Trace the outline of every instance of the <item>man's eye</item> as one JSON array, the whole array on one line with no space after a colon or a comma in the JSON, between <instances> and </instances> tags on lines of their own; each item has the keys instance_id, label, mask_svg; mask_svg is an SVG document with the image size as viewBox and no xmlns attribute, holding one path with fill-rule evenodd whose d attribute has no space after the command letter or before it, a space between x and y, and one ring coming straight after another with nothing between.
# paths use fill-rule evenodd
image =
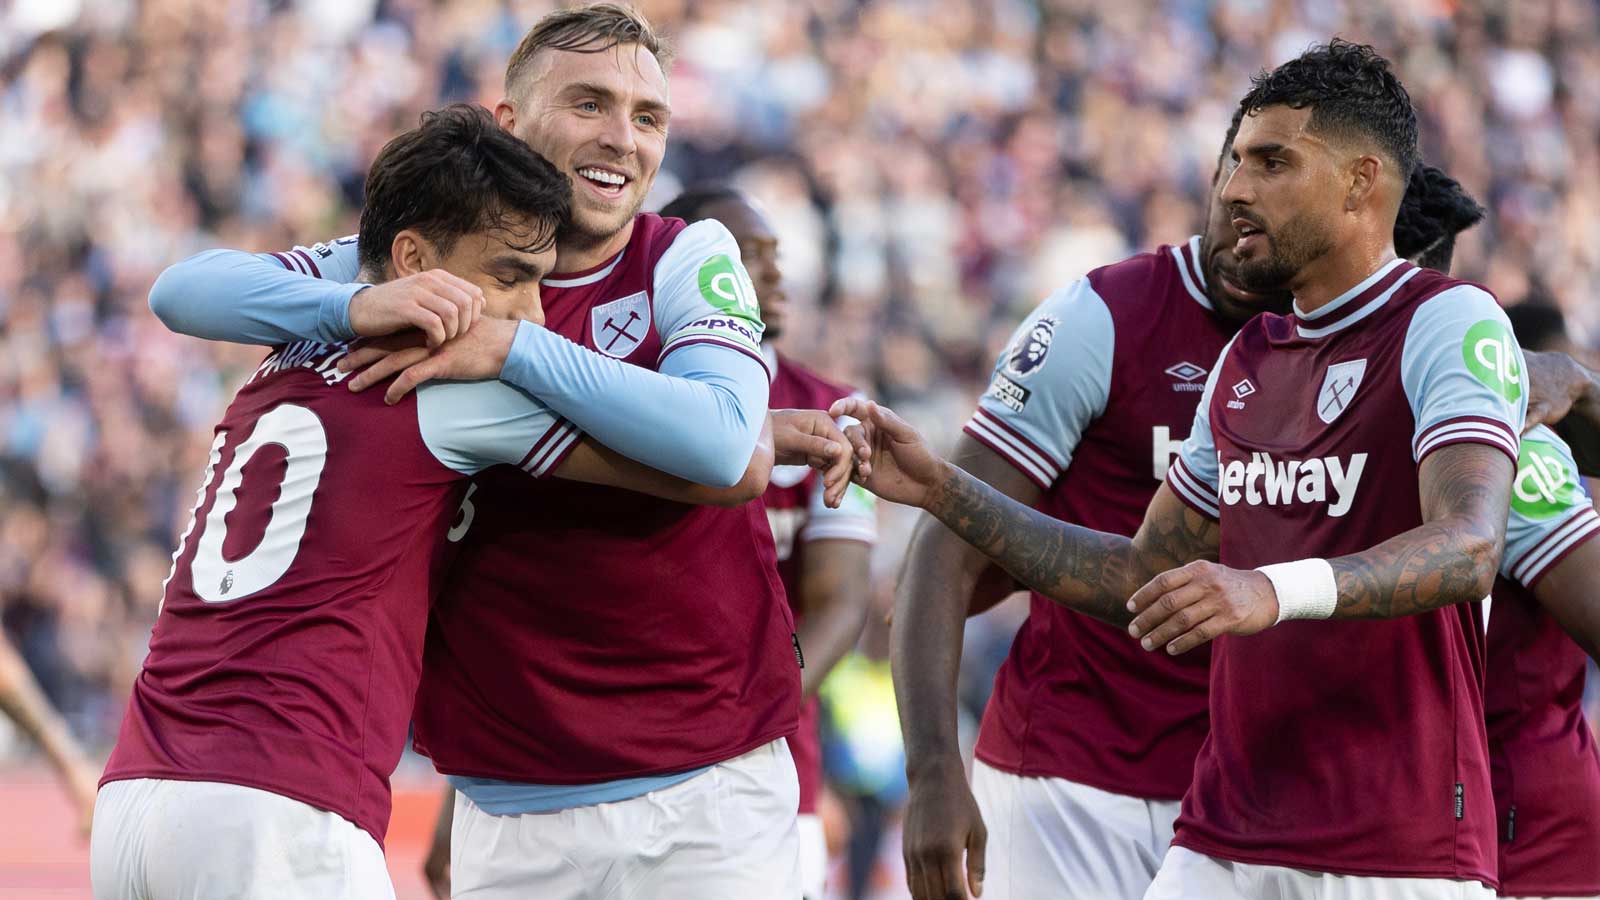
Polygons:
<instances>
[{"instance_id":1,"label":"man's eye","mask_svg":"<svg viewBox=\"0 0 1600 900\"><path fill-rule=\"evenodd\" d=\"M653 115L643 114L637 117L637 120L640 124L647 127L655 127L657 119Z\"/></svg>"},{"instance_id":2,"label":"man's eye","mask_svg":"<svg viewBox=\"0 0 1600 900\"><path fill-rule=\"evenodd\" d=\"M1276 171L1283 168L1287 165L1283 160L1276 158L1268 158L1264 165L1267 171Z\"/></svg>"},{"instance_id":3,"label":"man's eye","mask_svg":"<svg viewBox=\"0 0 1600 900\"><path fill-rule=\"evenodd\" d=\"M495 280L502 288L513 288L519 283L519 279L514 277L508 279L506 278L496 277Z\"/></svg>"},{"instance_id":4,"label":"man's eye","mask_svg":"<svg viewBox=\"0 0 1600 900\"><path fill-rule=\"evenodd\" d=\"M596 101L585 101L578 105L580 109L589 112L599 112L599 106Z\"/></svg>"}]
</instances>

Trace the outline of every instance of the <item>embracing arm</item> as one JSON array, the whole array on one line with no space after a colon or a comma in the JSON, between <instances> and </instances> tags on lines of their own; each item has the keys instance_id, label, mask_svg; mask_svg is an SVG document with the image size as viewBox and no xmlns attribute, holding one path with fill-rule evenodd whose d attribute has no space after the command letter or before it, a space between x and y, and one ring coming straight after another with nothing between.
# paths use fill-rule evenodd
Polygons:
<instances>
[{"instance_id":1,"label":"embracing arm","mask_svg":"<svg viewBox=\"0 0 1600 900\"><path fill-rule=\"evenodd\" d=\"M1600 661L1600 587L1596 584L1595 573L1600 570L1600 540L1590 539L1584 541L1556 564L1537 583L1532 593L1540 604L1591 658Z\"/></svg>"},{"instance_id":2,"label":"embracing arm","mask_svg":"<svg viewBox=\"0 0 1600 900\"><path fill-rule=\"evenodd\" d=\"M1539 424L1551 425L1569 445L1583 474L1591 477L1600 476L1600 374L1589 370L1566 354L1558 352L1525 352L1530 395L1526 426L1530 429Z\"/></svg>"},{"instance_id":3,"label":"embracing arm","mask_svg":"<svg viewBox=\"0 0 1600 900\"><path fill-rule=\"evenodd\" d=\"M743 477L734 485L727 487L713 487L685 480L649 467L585 437L554 473L557 477L621 488L686 504L731 507L743 505L760 496L766 489L774 455L770 416L763 428Z\"/></svg>"}]
</instances>

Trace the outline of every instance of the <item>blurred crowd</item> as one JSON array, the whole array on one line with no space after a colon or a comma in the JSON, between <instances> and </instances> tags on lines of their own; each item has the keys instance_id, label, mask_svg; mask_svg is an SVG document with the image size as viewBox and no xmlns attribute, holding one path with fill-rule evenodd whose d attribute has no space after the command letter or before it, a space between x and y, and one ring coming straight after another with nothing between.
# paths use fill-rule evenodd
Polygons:
<instances>
[{"instance_id":1,"label":"blurred crowd","mask_svg":"<svg viewBox=\"0 0 1600 900\"><path fill-rule=\"evenodd\" d=\"M1194 233L1228 119L1251 74L1334 34L1374 43L1395 61L1421 114L1424 155L1453 173L1491 212L1457 247L1457 273L1486 284L1507 304L1541 304L1560 311L1576 346L1592 346L1600 325L1600 5L1579 0L646 0L640 7L676 43L671 140L652 208L692 181L732 177L764 200L780 228L788 287L798 306L785 349L899 407L946 444L953 440L1014 323L1053 287L1135 250ZM261 351L173 337L146 310L146 290L164 265L214 245L266 250L353 232L367 160L425 109L458 100L496 102L506 56L549 3L492 0L0 0L0 613L9 634L84 740L109 743L148 636L173 546L194 502L213 422ZM1019 611L1013 608L972 629L970 702L979 706ZM910 528L910 517L887 512L877 570L887 589Z\"/></svg>"}]
</instances>

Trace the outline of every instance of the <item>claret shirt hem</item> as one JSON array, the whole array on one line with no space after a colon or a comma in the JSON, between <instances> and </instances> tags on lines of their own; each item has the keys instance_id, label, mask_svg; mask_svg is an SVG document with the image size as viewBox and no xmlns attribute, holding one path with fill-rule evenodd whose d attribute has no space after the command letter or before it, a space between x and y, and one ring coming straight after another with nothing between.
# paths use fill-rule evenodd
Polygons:
<instances>
[{"instance_id":1,"label":"claret shirt hem","mask_svg":"<svg viewBox=\"0 0 1600 900\"><path fill-rule=\"evenodd\" d=\"M725 750L703 754L691 758L677 759L654 766L602 772L587 771L576 777L569 771L555 771L543 772L494 770L446 764L433 759L435 768L441 775L487 779L534 784L565 785L583 785L627 779L676 774L725 762L778 739L788 737L794 733L798 724L798 713L794 724L761 732L757 737ZM412 748L421 754L428 755L428 750L414 743Z\"/></svg>"}]
</instances>

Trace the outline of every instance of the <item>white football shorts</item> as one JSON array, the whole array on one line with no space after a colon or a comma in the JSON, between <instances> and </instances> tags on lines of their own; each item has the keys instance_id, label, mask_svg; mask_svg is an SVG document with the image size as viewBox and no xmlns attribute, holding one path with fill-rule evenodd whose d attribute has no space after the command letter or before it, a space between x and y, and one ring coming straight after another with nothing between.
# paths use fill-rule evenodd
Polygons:
<instances>
[{"instance_id":1,"label":"white football shorts","mask_svg":"<svg viewBox=\"0 0 1600 900\"><path fill-rule=\"evenodd\" d=\"M1212 858L1175 845L1170 850L1144 900L1331 900L1494 900L1495 892L1482 883L1444 879L1365 877L1340 875L1273 866L1238 863Z\"/></svg>"},{"instance_id":2,"label":"white football shorts","mask_svg":"<svg viewBox=\"0 0 1600 900\"><path fill-rule=\"evenodd\" d=\"M824 900L828 860L828 853L824 826L820 815L813 813L800 815L797 822L798 840L801 880L801 893L804 900Z\"/></svg>"},{"instance_id":3,"label":"white football shorts","mask_svg":"<svg viewBox=\"0 0 1600 900\"><path fill-rule=\"evenodd\" d=\"M1180 805L1178 801L1154 801L1113 793L1059 778L1024 777L997 769L975 760L971 784L988 832L985 859L984 900L1025 900L1044 896L1064 900L1140 900L1151 883L1171 840Z\"/></svg>"},{"instance_id":4,"label":"white football shorts","mask_svg":"<svg viewBox=\"0 0 1600 900\"><path fill-rule=\"evenodd\" d=\"M227 783L134 778L106 783L97 794L91 841L91 881L95 900L210 900L223 897L250 900L392 900L395 896L381 848L370 834L339 815L275 793Z\"/></svg>"},{"instance_id":5,"label":"white football shorts","mask_svg":"<svg viewBox=\"0 0 1600 900\"><path fill-rule=\"evenodd\" d=\"M799 792L796 771L785 739L780 738L670 787L626 800L549 812L501 816L487 813L457 792L451 846L452 897L467 900L625 900L748 900L752 898L801 900L797 819Z\"/></svg>"}]
</instances>

